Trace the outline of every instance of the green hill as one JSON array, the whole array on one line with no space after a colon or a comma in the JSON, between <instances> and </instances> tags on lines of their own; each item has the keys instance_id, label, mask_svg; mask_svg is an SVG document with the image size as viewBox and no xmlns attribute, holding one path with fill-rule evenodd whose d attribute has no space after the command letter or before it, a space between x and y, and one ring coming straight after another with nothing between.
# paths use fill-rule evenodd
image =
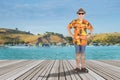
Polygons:
<instances>
[{"instance_id":1,"label":"green hill","mask_svg":"<svg viewBox=\"0 0 120 80\"><path fill-rule=\"evenodd\" d=\"M47 32L44 34L35 35L29 32L21 31L17 29L13 30L15 29L10 29L0 28L0 44L21 44L19 43L24 44L22 43L29 44L36 44L40 38L42 40L39 42L44 43L60 43L58 42L62 43L66 42L66 41L63 36L64 35L56 33L48 32Z\"/></svg>"},{"instance_id":2,"label":"green hill","mask_svg":"<svg viewBox=\"0 0 120 80\"><path fill-rule=\"evenodd\" d=\"M12 29L0 28L0 34L25 34L34 35L32 33L23 31L18 30L18 28L14 29Z\"/></svg>"},{"instance_id":3,"label":"green hill","mask_svg":"<svg viewBox=\"0 0 120 80\"><path fill-rule=\"evenodd\" d=\"M101 45L120 45L120 32L115 32L113 33L107 33L95 34L91 37L92 43L99 43Z\"/></svg>"}]
</instances>

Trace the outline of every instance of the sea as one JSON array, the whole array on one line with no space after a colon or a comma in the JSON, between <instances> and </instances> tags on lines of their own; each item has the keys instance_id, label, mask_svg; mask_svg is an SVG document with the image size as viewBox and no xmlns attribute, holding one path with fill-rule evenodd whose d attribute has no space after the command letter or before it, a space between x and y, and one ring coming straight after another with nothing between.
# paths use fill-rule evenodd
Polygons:
<instances>
[{"instance_id":1,"label":"sea","mask_svg":"<svg viewBox=\"0 0 120 80\"><path fill-rule=\"evenodd\" d=\"M35 47L21 46L10 46L6 47L1 47L0 50L0 60L24 60L22 59L27 60L74 60L76 55L74 46L58 46L42 47L37 47L33 46ZM120 60L120 46L88 46L86 47L85 58L87 60Z\"/></svg>"}]
</instances>

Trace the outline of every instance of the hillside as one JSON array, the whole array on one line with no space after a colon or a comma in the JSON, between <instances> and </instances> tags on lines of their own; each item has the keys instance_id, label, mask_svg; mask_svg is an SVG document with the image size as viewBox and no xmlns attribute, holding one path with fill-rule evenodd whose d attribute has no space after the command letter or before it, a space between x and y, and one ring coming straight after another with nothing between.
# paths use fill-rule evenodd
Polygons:
<instances>
[{"instance_id":1,"label":"hillside","mask_svg":"<svg viewBox=\"0 0 120 80\"><path fill-rule=\"evenodd\" d=\"M32 33L23 31L18 30L18 28L14 29L12 29L0 28L0 34L25 34L34 35Z\"/></svg>"},{"instance_id":2,"label":"hillside","mask_svg":"<svg viewBox=\"0 0 120 80\"><path fill-rule=\"evenodd\" d=\"M116 44L120 45L120 32L115 32L113 33L107 33L95 34L91 37L92 43L98 43L102 45L116 45L114 44L118 45Z\"/></svg>"},{"instance_id":3,"label":"hillside","mask_svg":"<svg viewBox=\"0 0 120 80\"><path fill-rule=\"evenodd\" d=\"M47 32L44 34L35 35L29 32L21 31L17 29L13 30L15 29L10 29L0 28L0 44L20 44L18 43L24 44L22 43L29 44L35 44L39 42L44 43L60 43L58 42L62 43L66 42L66 41L63 36L61 38L61 34L54 33L50 32ZM41 41L38 40L41 39Z\"/></svg>"},{"instance_id":4,"label":"hillside","mask_svg":"<svg viewBox=\"0 0 120 80\"><path fill-rule=\"evenodd\" d=\"M58 43L62 44L66 44L67 43L72 44L72 38L68 36L66 37L65 38L62 34L51 32L47 32L43 34L41 34L35 35L29 32L21 31L17 29L10 29L0 28L0 44L35 44L44 43L56 45ZM98 45L120 45L120 32L115 32L113 33L107 33L93 34L88 40L88 44L90 45L94 45L94 43Z\"/></svg>"}]
</instances>

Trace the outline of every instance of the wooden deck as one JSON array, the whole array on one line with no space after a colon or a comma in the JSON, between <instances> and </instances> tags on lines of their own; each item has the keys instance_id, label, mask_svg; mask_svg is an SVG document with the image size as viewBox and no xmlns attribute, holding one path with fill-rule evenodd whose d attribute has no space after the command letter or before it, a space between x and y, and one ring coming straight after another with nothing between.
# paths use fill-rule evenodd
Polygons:
<instances>
[{"instance_id":1,"label":"wooden deck","mask_svg":"<svg viewBox=\"0 0 120 80\"><path fill-rule=\"evenodd\" d=\"M74 73L73 70L76 67L75 60L0 60L0 80L120 80L120 60L88 60L86 61L86 65L89 71L89 73Z\"/></svg>"}]
</instances>

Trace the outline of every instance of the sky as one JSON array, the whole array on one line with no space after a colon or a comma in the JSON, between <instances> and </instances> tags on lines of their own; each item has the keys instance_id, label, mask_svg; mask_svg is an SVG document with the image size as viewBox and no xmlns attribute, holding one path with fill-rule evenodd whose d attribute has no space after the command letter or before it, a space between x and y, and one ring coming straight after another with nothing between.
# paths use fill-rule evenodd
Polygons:
<instances>
[{"instance_id":1,"label":"sky","mask_svg":"<svg viewBox=\"0 0 120 80\"><path fill-rule=\"evenodd\" d=\"M0 0L0 28L8 28L13 29L17 28L20 30L25 31L29 31L34 34L42 34L48 31L49 32L53 32L62 34L66 36L68 36L69 35L67 31L67 25L73 20L78 18L76 13L79 8L83 8L86 12L85 19L89 21L92 25L94 28L94 33L103 33L116 32L120 32L120 0Z\"/></svg>"}]
</instances>

